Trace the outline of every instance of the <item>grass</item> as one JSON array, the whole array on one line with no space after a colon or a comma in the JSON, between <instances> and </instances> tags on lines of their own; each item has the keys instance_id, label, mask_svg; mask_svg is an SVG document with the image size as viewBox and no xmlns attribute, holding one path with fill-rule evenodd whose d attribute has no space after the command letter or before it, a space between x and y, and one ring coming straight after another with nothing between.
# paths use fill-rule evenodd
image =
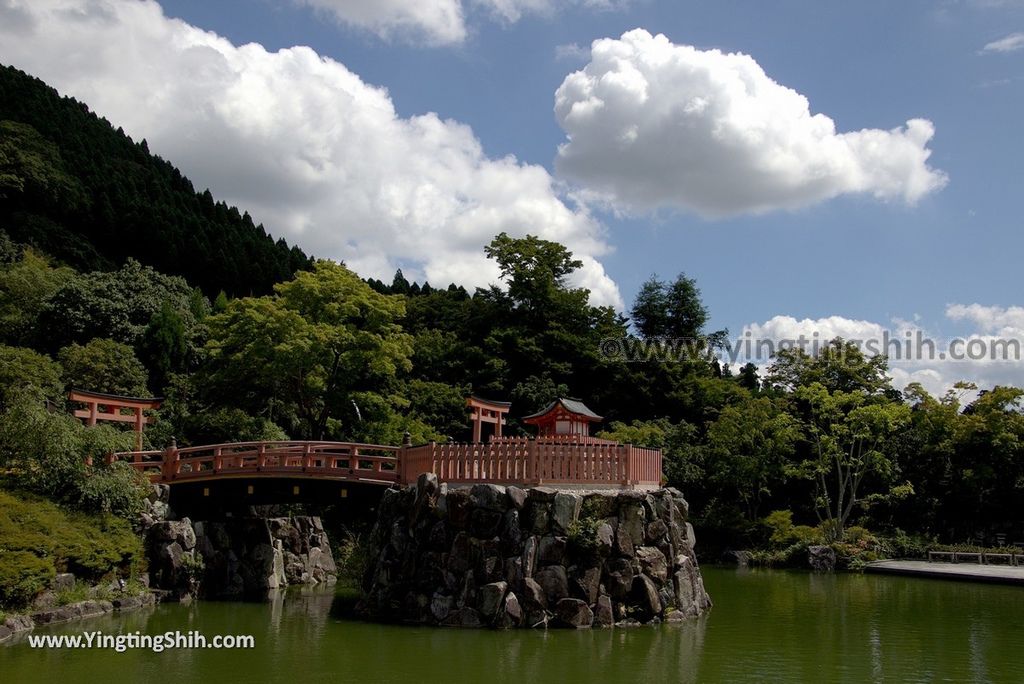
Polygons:
<instances>
[{"instance_id":1,"label":"grass","mask_svg":"<svg viewBox=\"0 0 1024 684\"><path fill-rule=\"evenodd\" d=\"M89 585L82 582L76 581L70 589L61 590L56 593L56 604L61 606L79 602L89 599Z\"/></svg>"}]
</instances>

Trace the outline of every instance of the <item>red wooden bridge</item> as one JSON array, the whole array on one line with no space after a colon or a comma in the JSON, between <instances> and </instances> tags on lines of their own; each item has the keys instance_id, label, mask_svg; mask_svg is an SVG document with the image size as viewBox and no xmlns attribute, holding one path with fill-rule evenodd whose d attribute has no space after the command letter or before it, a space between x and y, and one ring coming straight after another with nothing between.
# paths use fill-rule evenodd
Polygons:
<instances>
[{"instance_id":1,"label":"red wooden bridge","mask_svg":"<svg viewBox=\"0 0 1024 684\"><path fill-rule=\"evenodd\" d=\"M350 482L386 486L412 484L421 473L434 472L442 482L457 484L491 483L527 486L550 485L595 488L649 489L660 486L662 474L661 451L582 436L561 436L545 438L503 438L484 443L458 443L392 446L318 441L277 441L241 442L179 448L173 445L165 450L114 453L114 459L127 461L157 483L170 484L213 481L234 478L292 478Z\"/></svg>"}]
</instances>

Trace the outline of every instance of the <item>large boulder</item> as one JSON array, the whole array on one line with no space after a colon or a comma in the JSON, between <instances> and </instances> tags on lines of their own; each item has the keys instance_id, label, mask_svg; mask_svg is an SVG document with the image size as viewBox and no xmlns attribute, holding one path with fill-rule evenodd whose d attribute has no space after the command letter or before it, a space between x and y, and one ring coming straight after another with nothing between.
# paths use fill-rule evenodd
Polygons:
<instances>
[{"instance_id":1,"label":"large boulder","mask_svg":"<svg viewBox=\"0 0 1024 684\"><path fill-rule=\"evenodd\" d=\"M615 532L611 525L607 523L601 523L597 528L596 532L597 548L598 555L602 557L606 557L612 552L615 538Z\"/></svg>"},{"instance_id":2,"label":"large boulder","mask_svg":"<svg viewBox=\"0 0 1024 684\"><path fill-rule=\"evenodd\" d=\"M509 501L516 510L523 510L527 500L527 492L519 487L509 486L506 489L506 494L509 499Z\"/></svg>"},{"instance_id":3,"label":"large boulder","mask_svg":"<svg viewBox=\"0 0 1024 684\"><path fill-rule=\"evenodd\" d=\"M642 571L648 575L659 583L665 583L668 573L668 565L667 560L664 555L659 549L652 547L640 547L636 549L636 556L640 563Z\"/></svg>"},{"instance_id":4,"label":"large boulder","mask_svg":"<svg viewBox=\"0 0 1024 684\"><path fill-rule=\"evenodd\" d=\"M568 597L568 581L566 571L564 567L560 565L550 565L542 568L535 573L535 578L537 582L543 590L549 604L553 605L563 598Z\"/></svg>"},{"instance_id":5,"label":"large boulder","mask_svg":"<svg viewBox=\"0 0 1024 684\"><path fill-rule=\"evenodd\" d=\"M472 504L478 508L485 509L502 513L508 508L508 499L506 495L506 487L493 484L477 484L472 487L470 491L470 497Z\"/></svg>"},{"instance_id":6,"label":"large boulder","mask_svg":"<svg viewBox=\"0 0 1024 684\"><path fill-rule=\"evenodd\" d=\"M508 587L507 582L501 581L487 584L481 587L479 591L479 604L478 608L480 613L484 618L489 620L495 616L505 597Z\"/></svg>"},{"instance_id":7,"label":"large boulder","mask_svg":"<svg viewBox=\"0 0 1024 684\"><path fill-rule=\"evenodd\" d=\"M590 604L594 604L597 600L600 590L600 583L602 571L600 567L596 566L590 567L577 567L573 569L570 585L570 591L574 596L583 600Z\"/></svg>"},{"instance_id":8,"label":"large boulder","mask_svg":"<svg viewBox=\"0 0 1024 684\"><path fill-rule=\"evenodd\" d=\"M533 578L526 578L523 582L520 594L521 602L525 608L533 608L546 609L548 605L546 593L542 586Z\"/></svg>"},{"instance_id":9,"label":"large boulder","mask_svg":"<svg viewBox=\"0 0 1024 684\"><path fill-rule=\"evenodd\" d=\"M594 626L609 627L614 624L614 620L611 597L602 594L598 599L596 604L594 616Z\"/></svg>"},{"instance_id":10,"label":"large boulder","mask_svg":"<svg viewBox=\"0 0 1024 684\"><path fill-rule=\"evenodd\" d=\"M558 492L553 499L552 514L552 521L557 530L563 533L567 533L572 525L578 518L582 499L578 494L572 493Z\"/></svg>"},{"instance_id":11,"label":"large boulder","mask_svg":"<svg viewBox=\"0 0 1024 684\"><path fill-rule=\"evenodd\" d=\"M570 598L566 598L558 601L555 607L555 614L558 625L574 628L590 628L594 620L594 615L590 607L584 601Z\"/></svg>"},{"instance_id":12,"label":"large boulder","mask_svg":"<svg viewBox=\"0 0 1024 684\"><path fill-rule=\"evenodd\" d=\"M658 589L653 580L646 575L642 574L634 578L631 598L634 602L644 621L648 621L660 614L662 610L661 600Z\"/></svg>"},{"instance_id":13,"label":"large boulder","mask_svg":"<svg viewBox=\"0 0 1024 684\"><path fill-rule=\"evenodd\" d=\"M502 512L485 508L477 508L471 512L470 516L468 529L471 536L480 539L489 539L495 536L501 525L503 518Z\"/></svg>"},{"instance_id":14,"label":"large boulder","mask_svg":"<svg viewBox=\"0 0 1024 684\"><path fill-rule=\"evenodd\" d=\"M632 565L628 560L621 558L607 560L605 567L604 583L609 594L616 600L625 600L633 585L634 573Z\"/></svg>"},{"instance_id":15,"label":"large boulder","mask_svg":"<svg viewBox=\"0 0 1024 684\"><path fill-rule=\"evenodd\" d=\"M517 597L514 593L510 592L506 595L505 600L494 621L494 626L499 629L506 629L520 626L523 622L524 614Z\"/></svg>"},{"instance_id":16,"label":"large boulder","mask_svg":"<svg viewBox=\"0 0 1024 684\"><path fill-rule=\"evenodd\" d=\"M537 562L541 565L549 565L560 564L564 561L567 544L567 538L563 536L549 536L541 537L537 554Z\"/></svg>"},{"instance_id":17,"label":"large boulder","mask_svg":"<svg viewBox=\"0 0 1024 684\"><path fill-rule=\"evenodd\" d=\"M808 547L808 563L813 571L823 573L835 571L836 561L836 554L835 550L828 546L822 545L813 545Z\"/></svg>"}]
</instances>

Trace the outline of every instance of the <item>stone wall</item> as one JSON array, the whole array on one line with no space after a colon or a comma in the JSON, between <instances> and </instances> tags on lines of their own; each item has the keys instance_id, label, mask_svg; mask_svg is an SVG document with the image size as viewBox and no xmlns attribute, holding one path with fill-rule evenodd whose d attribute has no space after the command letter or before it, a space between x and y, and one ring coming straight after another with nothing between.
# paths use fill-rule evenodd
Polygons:
<instances>
[{"instance_id":1,"label":"stone wall","mask_svg":"<svg viewBox=\"0 0 1024 684\"><path fill-rule=\"evenodd\" d=\"M310 585L335 582L337 572L328 537L319 518L312 516L294 516L279 518L232 518L221 521L166 520L152 523L146 531L146 540L152 586L168 592L171 599L199 595L212 598L225 598L264 595L270 590L297 584Z\"/></svg>"},{"instance_id":2,"label":"stone wall","mask_svg":"<svg viewBox=\"0 0 1024 684\"><path fill-rule=\"evenodd\" d=\"M692 529L687 522L688 505L677 489L663 489L648 493L631 491L578 493L539 487L527 490L483 484L467 488L449 488L431 475L422 475L415 486L385 492L371 537L361 613L369 619L449 626L501 628L555 626L578 627L622 625L681 620L701 614L711 606L696 563Z\"/></svg>"}]
</instances>

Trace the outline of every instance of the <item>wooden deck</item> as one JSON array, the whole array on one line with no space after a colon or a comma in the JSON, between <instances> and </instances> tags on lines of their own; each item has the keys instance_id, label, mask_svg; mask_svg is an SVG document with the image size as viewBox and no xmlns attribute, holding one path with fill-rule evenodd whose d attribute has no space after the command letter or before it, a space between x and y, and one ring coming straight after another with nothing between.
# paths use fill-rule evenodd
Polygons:
<instances>
[{"instance_id":1,"label":"wooden deck","mask_svg":"<svg viewBox=\"0 0 1024 684\"><path fill-rule=\"evenodd\" d=\"M868 564L865 569L866 573L889 574L951 580L1018 585L1024 586L1024 567L1005 565L985 565L969 563L932 562L920 560L883 560Z\"/></svg>"}]
</instances>

